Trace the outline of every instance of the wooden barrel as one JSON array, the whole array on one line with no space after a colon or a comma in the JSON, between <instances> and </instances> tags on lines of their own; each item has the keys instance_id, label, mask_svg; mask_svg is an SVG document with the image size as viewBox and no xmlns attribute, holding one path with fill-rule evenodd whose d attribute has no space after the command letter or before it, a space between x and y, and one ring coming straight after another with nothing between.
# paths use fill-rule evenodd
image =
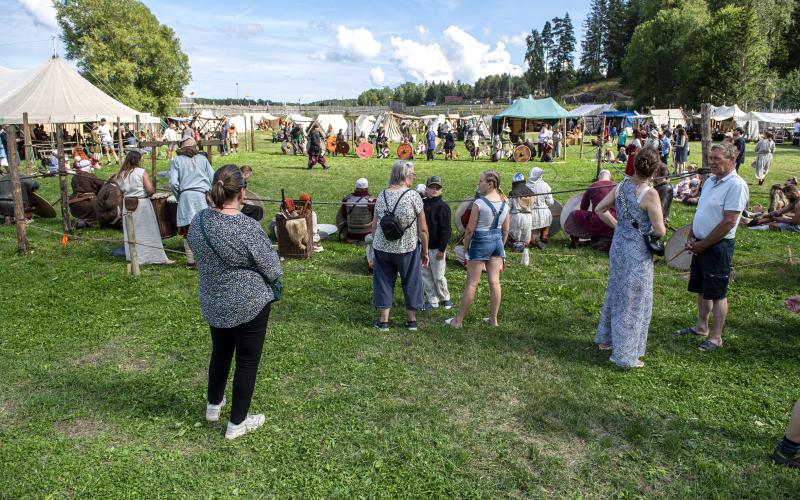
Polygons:
<instances>
[{"instance_id":1,"label":"wooden barrel","mask_svg":"<svg viewBox=\"0 0 800 500\"><path fill-rule=\"evenodd\" d=\"M170 196L168 193L156 193L150 198L159 228L162 239L174 237L178 233L177 220L177 202L167 201Z\"/></svg>"}]
</instances>

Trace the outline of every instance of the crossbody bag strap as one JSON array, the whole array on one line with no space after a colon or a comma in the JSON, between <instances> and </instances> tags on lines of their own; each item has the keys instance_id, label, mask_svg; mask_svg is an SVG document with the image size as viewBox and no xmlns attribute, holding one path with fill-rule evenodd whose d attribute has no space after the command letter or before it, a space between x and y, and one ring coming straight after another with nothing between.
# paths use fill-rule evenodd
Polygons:
<instances>
[{"instance_id":1,"label":"crossbody bag strap","mask_svg":"<svg viewBox=\"0 0 800 500\"><path fill-rule=\"evenodd\" d=\"M629 210L628 206L627 199L623 190L622 191L622 186L628 179L624 179L618 186L617 196L620 198L620 202L622 206L624 215L628 220L631 224L634 229L641 234L643 234L639 227L638 221L633 217Z\"/></svg>"}]
</instances>

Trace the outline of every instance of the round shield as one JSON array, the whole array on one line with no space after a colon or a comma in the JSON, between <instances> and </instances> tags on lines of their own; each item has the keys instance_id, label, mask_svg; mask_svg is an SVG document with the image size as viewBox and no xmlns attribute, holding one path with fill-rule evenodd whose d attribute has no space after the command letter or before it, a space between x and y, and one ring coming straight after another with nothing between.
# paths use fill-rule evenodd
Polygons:
<instances>
[{"instance_id":1,"label":"round shield","mask_svg":"<svg viewBox=\"0 0 800 500\"><path fill-rule=\"evenodd\" d=\"M552 237L556 234L561 230L561 225L560 218L562 210L562 205L558 201L554 201L554 204L549 207L552 215L552 222L550 228L550 237Z\"/></svg>"},{"instance_id":2,"label":"round shield","mask_svg":"<svg viewBox=\"0 0 800 500\"><path fill-rule=\"evenodd\" d=\"M396 151L397 157L404 160L411 159L413 155L413 148L408 144L404 143L399 145Z\"/></svg>"},{"instance_id":3,"label":"round shield","mask_svg":"<svg viewBox=\"0 0 800 500\"><path fill-rule=\"evenodd\" d=\"M683 271L688 271L690 268L692 256L685 248L685 245L688 240L688 236L691 228L691 223L677 230L669 239L667 243L664 257L666 262L669 267Z\"/></svg>"},{"instance_id":4,"label":"round shield","mask_svg":"<svg viewBox=\"0 0 800 500\"><path fill-rule=\"evenodd\" d=\"M290 142L288 141L283 141L281 145L281 150L284 154L288 154L290 153L292 148Z\"/></svg>"},{"instance_id":5,"label":"round shield","mask_svg":"<svg viewBox=\"0 0 800 500\"><path fill-rule=\"evenodd\" d=\"M461 220L464 218L464 214L470 209L474 202L474 198L471 198L466 201L462 202L457 208L455 212L455 223L458 231L462 234L465 232L465 223Z\"/></svg>"},{"instance_id":6,"label":"round shield","mask_svg":"<svg viewBox=\"0 0 800 500\"><path fill-rule=\"evenodd\" d=\"M464 142L467 151L471 153L474 151L475 147L475 146L474 142L470 139L469 139Z\"/></svg>"},{"instance_id":7,"label":"round shield","mask_svg":"<svg viewBox=\"0 0 800 500\"><path fill-rule=\"evenodd\" d=\"M564 229L566 233L568 229L566 225L566 221L568 216L573 212L579 208L583 193L579 193L568 200L563 207L561 211L560 218L560 226Z\"/></svg>"},{"instance_id":8,"label":"round shield","mask_svg":"<svg viewBox=\"0 0 800 500\"><path fill-rule=\"evenodd\" d=\"M56 212L52 205L39 195L35 193L30 193L29 200L30 205L33 209L33 213L38 216L44 218L52 218L56 217Z\"/></svg>"},{"instance_id":9,"label":"round shield","mask_svg":"<svg viewBox=\"0 0 800 500\"><path fill-rule=\"evenodd\" d=\"M513 157L515 162L526 162L530 160L531 156L531 150L525 145L518 145L514 150Z\"/></svg>"},{"instance_id":10,"label":"round shield","mask_svg":"<svg viewBox=\"0 0 800 500\"><path fill-rule=\"evenodd\" d=\"M372 157L373 153L373 147L369 142L364 142L357 145L356 152L357 156L361 159L367 159Z\"/></svg>"},{"instance_id":11,"label":"round shield","mask_svg":"<svg viewBox=\"0 0 800 500\"><path fill-rule=\"evenodd\" d=\"M332 152L336 151L336 147L337 143L336 136L332 135L326 139L326 147L327 151L332 153Z\"/></svg>"},{"instance_id":12,"label":"round shield","mask_svg":"<svg viewBox=\"0 0 800 500\"><path fill-rule=\"evenodd\" d=\"M348 153L350 148L349 143L345 142L339 142L337 145L337 150L339 154L345 155Z\"/></svg>"}]
</instances>

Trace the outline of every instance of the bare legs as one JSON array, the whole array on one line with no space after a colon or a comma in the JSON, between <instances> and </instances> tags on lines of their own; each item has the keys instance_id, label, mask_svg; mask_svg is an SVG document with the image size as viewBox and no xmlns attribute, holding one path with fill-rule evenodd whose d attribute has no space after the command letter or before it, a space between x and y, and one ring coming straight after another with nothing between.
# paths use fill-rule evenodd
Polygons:
<instances>
[{"instance_id":1,"label":"bare legs","mask_svg":"<svg viewBox=\"0 0 800 500\"><path fill-rule=\"evenodd\" d=\"M474 299L484 266L486 269L490 292L490 314L488 324L492 326L498 326L497 319L501 302L502 295L499 275L504 261L499 257L493 257L488 261L469 261L467 269L467 282L462 297L458 313L451 323L451 326L457 327L461 327L464 319Z\"/></svg>"},{"instance_id":2,"label":"bare legs","mask_svg":"<svg viewBox=\"0 0 800 500\"><path fill-rule=\"evenodd\" d=\"M718 345L722 345L722 333L728 310L728 305L727 298L712 300L707 300L703 298L702 294L698 294L698 318L694 328L697 333L703 335L708 335L708 340ZM714 315L713 328L709 334L708 318L711 312Z\"/></svg>"}]
</instances>

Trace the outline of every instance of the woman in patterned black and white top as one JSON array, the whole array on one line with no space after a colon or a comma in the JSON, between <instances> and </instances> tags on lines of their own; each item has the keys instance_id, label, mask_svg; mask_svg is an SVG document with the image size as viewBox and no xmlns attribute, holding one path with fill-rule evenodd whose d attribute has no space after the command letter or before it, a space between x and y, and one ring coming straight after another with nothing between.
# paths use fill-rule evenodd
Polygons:
<instances>
[{"instance_id":1,"label":"woman in patterned black and white top","mask_svg":"<svg viewBox=\"0 0 800 500\"><path fill-rule=\"evenodd\" d=\"M241 213L240 209L247 185L239 168L234 165L225 165L214 174L211 191L211 198L217 208L208 208L196 214L189 227L188 242L196 258L198 273L200 307L204 318L210 324L212 341L206 420L217 421L225 402L224 393L234 351L236 356L236 368L233 379L232 406L225 438L234 439L264 424L264 414L248 415L264 341L271 304L276 298L272 288L266 282L275 283L282 275L279 257L272 248L270 240L257 221Z\"/></svg>"},{"instance_id":2,"label":"woman in patterned black and white top","mask_svg":"<svg viewBox=\"0 0 800 500\"><path fill-rule=\"evenodd\" d=\"M416 177L413 163L401 159L393 164L387 189L378 194L372 228L374 237L372 245L375 256L373 278L373 303L379 311L379 318L375 323L375 327L382 331L389 331L389 314L393 299L393 291L397 276L400 275L407 314L406 329L413 331L417 330L416 311L422 309L424 304L421 266L428 266L428 231L421 196L411 187ZM390 240L385 237L379 222L388 213L393 211L405 231L400 239Z\"/></svg>"}]
</instances>

